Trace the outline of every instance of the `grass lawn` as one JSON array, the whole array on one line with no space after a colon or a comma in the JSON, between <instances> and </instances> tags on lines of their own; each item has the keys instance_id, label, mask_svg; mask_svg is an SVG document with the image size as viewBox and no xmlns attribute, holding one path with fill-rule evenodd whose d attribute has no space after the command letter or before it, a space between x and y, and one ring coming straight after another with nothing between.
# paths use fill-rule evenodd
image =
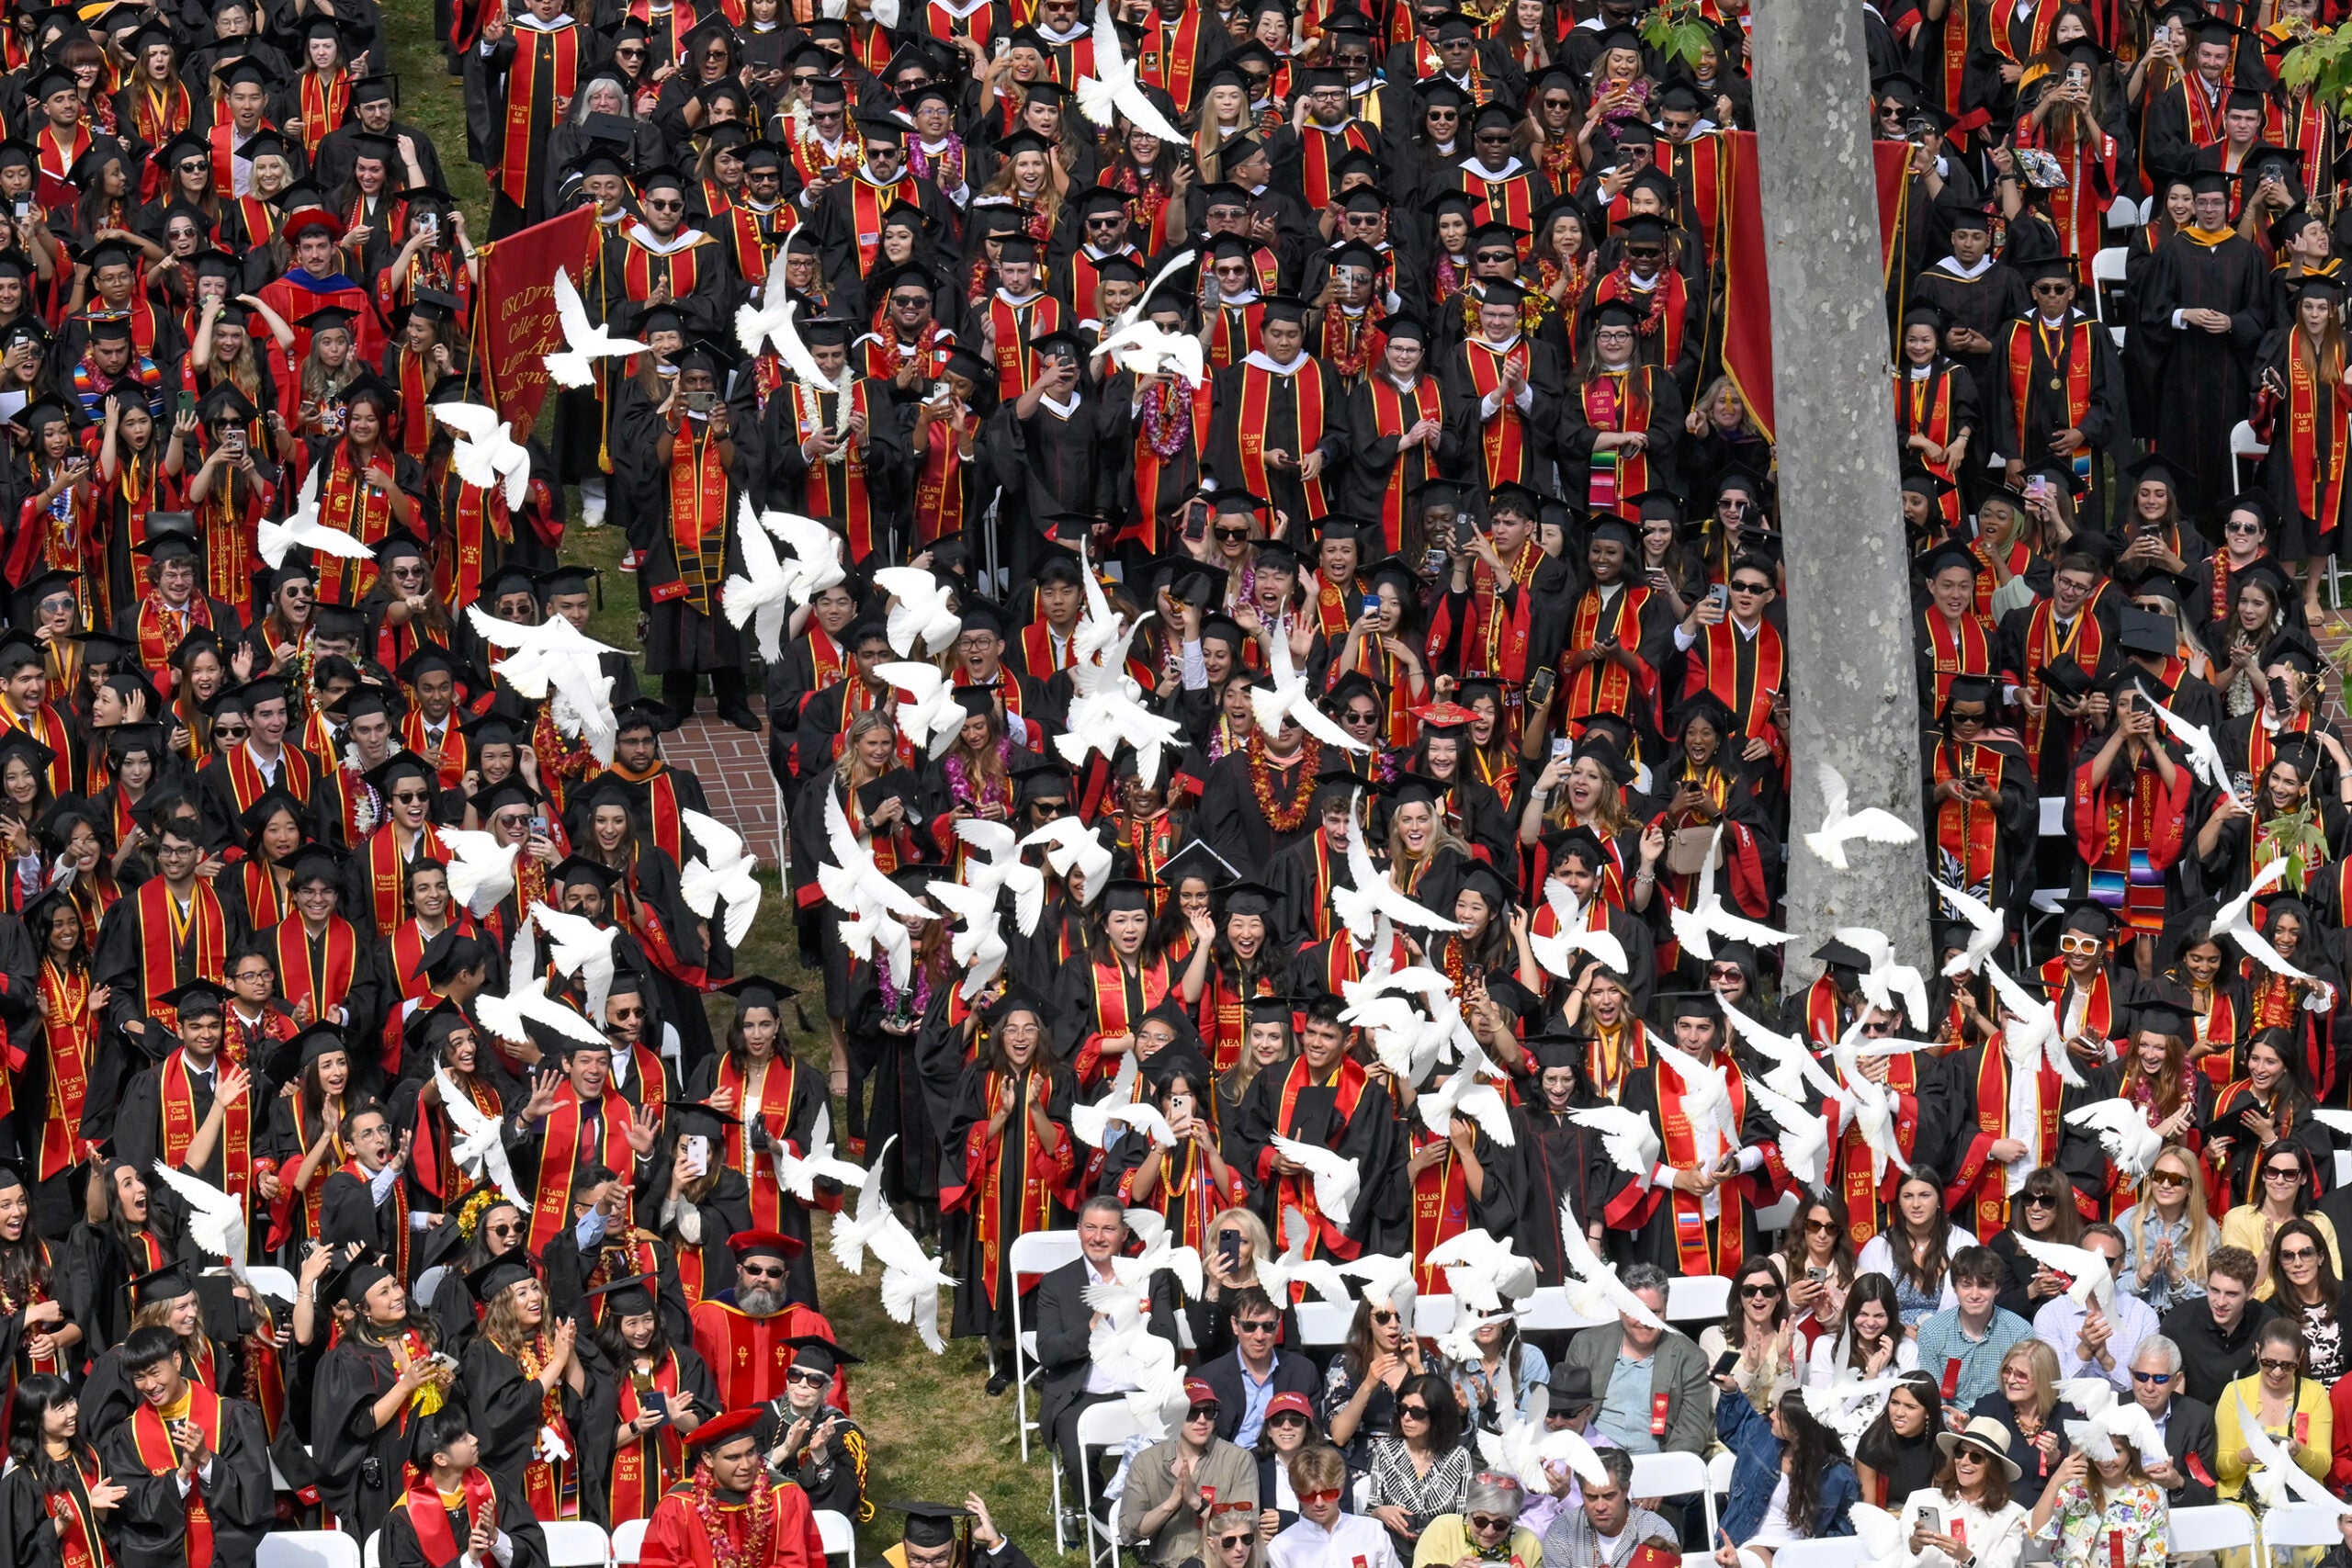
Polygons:
<instances>
[{"instance_id":1,"label":"grass lawn","mask_svg":"<svg viewBox=\"0 0 2352 1568\"><path fill-rule=\"evenodd\" d=\"M1011 1395L992 1401L984 1397L985 1357L976 1341L951 1341L945 1356L930 1355L910 1328L890 1322L879 1304L872 1265L862 1280L841 1272L821 1246L827 1224L819 1223L820 1303L842 1344L866 1359L853 1375L854 1414L871 1442L869 1496L878 1502L913 1496L957 1503L975 1490L988 1502L1000 1528L1040 1562L1053 1557L1048 1462L1035 1448L1025 1470L1018 1460ZM401 80L401 117L431 135L477 243L488 233L488 209L483 172L468 159L461 92L447 73L445 50L432 35L430 0L385 0L392 67ZM593 635L620 649L637 648L635 580L616 570L623 542L618 527L587 530L573 524L561 552L567 560L601 569L605 600L592 626ZM770 875L760 923L737 955L741 973L765 973L801 987L812 1020L822 1025L820 981L800 964L778 877ZM898 1515L882 1512L861 1531L861 1554L874 1555L898 1540ZM821 1069L828 1060L823 1035L795 1033L795 1049ZM730 1001L719 997L713 1021L723 1028Z\"/></svg>"}]
</instances>

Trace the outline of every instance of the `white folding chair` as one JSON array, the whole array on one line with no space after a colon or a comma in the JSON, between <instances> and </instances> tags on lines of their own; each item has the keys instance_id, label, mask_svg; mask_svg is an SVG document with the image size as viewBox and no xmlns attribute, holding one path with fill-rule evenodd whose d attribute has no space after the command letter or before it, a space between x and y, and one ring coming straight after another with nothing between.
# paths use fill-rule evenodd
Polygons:
<instances>
[{"instance_id":1,"label":"white folding chair","mask_svg":"<svg viewBox=\"0 0 2352 1568\"><path fill-rule=\"evenodd\" d=\"M362 1568L363 1561L359 1543L341 1530L271 1531L261 1538L256 1557L256 1568Z\"/></svg>"},{"instance_id":2,"label":"white folding chair","mask_svg":"<svg viewBox=\"0 0 2352 1568\"><path fill-rule=\"evenodd\" d=\"M2111 228L2132 228L2143 221L2143 209L2137 202L2127 197L2118 196L2111 203L2106 213L2106 224Z\"/></svg>"},{"instance_id":3,"label":"white folding chair","mask_svg":"<svg viewBox=\"0 0 2352 1568\"><path fill-rule=\"evenodd\" d=\"M1042 1275L1077 1259L1080 1255L1075 1230L1027 1232L1014 1238L1007 1259L1016 1283L1022 1274ZM1029 1456L1029 1436L1037 1425L1030 1416L1027 1396L1035 1370L1036 1348L1034 1332L1023 1328L1022 1292L1015 1289L1012 1305L1016 1417L1021 1461L1025 1465Z\"/></svg>"},{"instance_id":4,"label":"white folding chair","mask_svg":"<svg viewBox=\"0 0 2352 1568\"><path fill-rule=\"evenodd\" d=\"M1858 1535L1792 1541L1776 1551L1773 1559L1774 1568L1860 1568L1868 1560L1868 1550Z\"/></svg>"},{"instance_id":5,"label":"white folding chair","mask_svg":"<svg viewBox=\"0 0 2352 1568\"><path fill-rule=\"evenodd\" d=\"M2301 1548L2329 1547L2342 1540L2335 1510L2307 1503L2289 1502L2268 1510L2261 1522L2260 1532L2266 1565L2276 1562L2278 1552Z\"/></svg>"},{"instance_id":6,"label":"white folding chair","mask_svg":"<svg viewBox=\"0 0 2352 1568\"><path fill-rule=\"evenodd\" d=\"M1520 1325L1522 1332L1564 1331L1600 1325L1616 1321L1613 1314L1607 1317L1588 1317L1577 1312L1571 1304L1566 1286L1538 1287L1521 1305Z\"/></svg>"},{"instance_id":7,"label":"white folding chair","mask_svg":"<svg viewBox=\"0 0 2352 1568\"><path fill-rule=\"evenodd\" d=\"M1719 1319L1727 1315L1731 1280L1724 1276L1705 1275L1702 1276L1677 1276L1669 1279L1665 1315L1669 1322L1677 1324Z\"/></svg>"},{"instance_id":8,"label":"white folding chair","mask_svg":"<svg viewBox=\"0 0 2352 1568\"><path fill-rule=\"evenodd\" d=\"M2247 483L2243 471L2245 464L2250 460L2257 461L2267 456L2269 446L2258 438L2249 422L2240 421L2230 432L2230 446L2233 462L2234 482L2239 490L2245 490Z\"/></svg>"},{"instance_id":9,"label":"white folding chair","mask_svg":"<svg viewBox=\"0 0 2352 1568\"><path fill-rule=\"evenodd\" d=\"M611 1542L605 1530L591 1521L576 1520L542 1521L542 1532L548 1547L549 1568L605 1568L611 1561Z\"/></svg>"},{"instance_id":10,"label":"white folding chair","mask_svg":"<svg viewBox=\"0 0 2352 1568\"><path fill-rule=\"evenodd\" d=\"M2352 1151L2337 1150L2334 1154L2335 1186L2342 1187L2352 1183Z\"/></svg>"},{"instance_id":11,"label":"white folding chair","mask_svg":"<svg viewBox=\"0 0 2352 1568\"><path fill-rule=\"evenodd\" d=\"M363 1547L363 1568L380 1568L380 1548L381 1531L379 1529L369 1534Z\"/></svg>"},{"instance_id":12,"label":"white folding chair","mask_svg":"<svg viewBox=\"0 0 2352 1568\"><path fill-rule=\"evenodd\" d=\"M1344 1346L1356 1311L1353 1303L1329 1303L1317 1299L1300 1303L1294 1309L1304 1346L1314 1348Z\"/></svg>"},{"instance_id":13,"label":"white folding chair","mask_svg":"<svg viewBox=\"0 0 2352 1568\"><path fill-rule=\"evenodd\" d=\"M1727 1497L1737 1457L1727 1450L1721 1450L1708 1460L1708 1489L1713 1495Z\"/></svg>"},{"instance_id":14,"label":"white folding chair","mask_svg":"<svg viewBox=\"0 0 2352 1568\"><path fill-rule=\"evenodd\" d=\"M2166 1555L2176 1558L2240 1548L2252 1550L2257 1538L2252 1514L2234 1505L2218 1504L2171 1510Z\"/></svg>"},{"instance_id":15,"label":"white folding chair","mask_svg":"<svg viewBox=\"0 0 2352 1568\"><path fill-rule=\"evenodd\" d=\"M254 1289L288 1303L293 1303L299 1296L299 1287L294 1273L283 1268L263 1265L251 1265L245 1269L246 1276Z\"/></svg>"},{"instance_id":16,"label":"white folding chair","mask_svg":"<svg viewBox=\"0 0 2352 1568\"><path fill-rule=\"evenodd\" d=\"M1082 1472L1076 1481L1090 1568L1115 1568L1118 1545L1115 1535L1102 1540L1099 1551L1097 1542L1100 1532L1092 1511L1091 1451L1117 1445L1143 1430L1123 1399L1114 1399L1088 1407L1078 1417L1077 1436ZM1053 1503L1057 1551L1067 1553L1069 1547L1062 1523L1064 1472L1058 1449L1046 1440L1053 1461Z\"/></svg>"},{"instance_id":17,"label":"white folding chair","mask_svg":"<svg viewBox=\"0 0 2352 1568\"><path fill-rule=\"evenodd\" d=\"M1638 1499L1663 1499L1696 1495L1701 1498L1705 1526L1705 1540L1715 1539L1717 1513L1707 1463L1698 1454L1681 1451L1634 1455L1631 1494Z\"/></svg>"},{"instance_id":18,"label":"white folding chair","mask_svg":"<svg viewBox=\"0 0 2352 1568\"><path fill-rule=\"evenodd\" d=\"M2109 321L2106 297L2107 286L2112 284L2120 291L2125 280L2127 251L2124 247L2115 246L2098 250L2092 258L2092 291L2094 310L2100 320L2108 324L2111 339L2118 349L2122 347L2126 338L2126 324ZM2123 303L2119 292L2118 303Z\"/></svg>"},{"instance_id":19,"label":"white folding chair","mask_svg":"<svg viewBox=\"0 0 2352 1568\"><path fill-rule=\"evenodd\" d=\"M836 1510L814 1510L813 1515L827 1558L844 1556L849 1568L856 1568L856 1552L854 1525L847 1516Z\"/></svg>"},{"instance_id":20,"label":"white folding chair","mask_svg":"<svg viewBox=\"0 0 2352 1568\"><path fill-rule=\"evenodd\" d=\"M630 1568L639 1561L649 1522L645 1519L634 1519L619 1525L612 1533L611 1545L614 1562L621 1568Z\"/></svg>"}]
</instances>

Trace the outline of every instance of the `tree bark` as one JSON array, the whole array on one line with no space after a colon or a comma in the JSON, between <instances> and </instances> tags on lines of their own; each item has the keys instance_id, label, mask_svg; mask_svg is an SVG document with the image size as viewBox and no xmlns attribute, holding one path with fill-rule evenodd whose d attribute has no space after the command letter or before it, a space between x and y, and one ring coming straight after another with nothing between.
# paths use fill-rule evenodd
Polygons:
<instances>
[{"instance_id":1,"label":"tree bark","mask_svg":"<svg viewBox=\"0 0 2352 1568\"><path fill-rule=\"evenodd\" d=\"M1898 457L1889 411L1890 343L1868 116L1871 95L1860 0L1753 0L1753 73L1761 212L1770 259L1781 518L1785 534L1793 770L1786 925L1802 935L1787 951L1786 985L1804 986L1820 970L1809 953L1836 926L1868 926L1885 932L1905 962L1924 962L1928 951L1922 847L1849 843L1849 872L1828 865L1802 842L1823 820L1820 766L1834 766L1849 784L1850 809L1883 806L1917 827L1921 807L1920 739L1910 615L1910 558L1900 514Z\"/></svg>"}]
</instances>

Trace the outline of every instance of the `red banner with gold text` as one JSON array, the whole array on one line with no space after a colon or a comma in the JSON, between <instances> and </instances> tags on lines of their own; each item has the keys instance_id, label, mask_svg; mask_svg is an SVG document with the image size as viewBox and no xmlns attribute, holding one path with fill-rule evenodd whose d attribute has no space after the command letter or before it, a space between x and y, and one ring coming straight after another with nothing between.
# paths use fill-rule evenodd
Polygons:
<instances>
[{"instance_id":1,"label":"red banner with gold text","mask_svg":"<svg viewBox=\"0 0 2352 1568\"><path fill-rule=\"evenodd\" d=\"M1725 267L1722 355L1724 371L1768 440L1776 431L1768 252L1759 200L1756 134L1748 131L1722 131L1727 141L1727 174L1720 183L1725 209L1720 222ZM1878 204L1883 279L1891 277L1907 191L1905 171L1913 148L1906 141L1873 141L1871 144Z\"/></svg>"},{"instance_id":2,"label":"red banner with gold text","mask_svg":"<svg viewBox=\"0 0 2352 1568\"><path fill-rule=\"evenodd\" d=\"M522 439L534 428L550 381L542 355L564 347L552 284L558 268L585 295L601 233L593 202L479 248L483 265L475 348L486 400Z\"/></svg>"}]
</instances>

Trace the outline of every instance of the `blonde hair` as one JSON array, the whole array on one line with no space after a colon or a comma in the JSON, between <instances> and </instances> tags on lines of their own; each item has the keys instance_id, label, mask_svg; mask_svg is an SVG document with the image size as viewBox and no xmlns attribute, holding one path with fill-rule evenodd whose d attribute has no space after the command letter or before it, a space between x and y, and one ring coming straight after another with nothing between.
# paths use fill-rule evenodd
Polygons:
<instances>
[{"instance_id":1,"label":"blonde hair","mask_svg":"<svg viewBox=\"0 0 2352 1568\"><path fill-rule=\"evenodd\" d=\"M526 1330L522 1323L519 1303L519 1292L526 1284L537 1284L537 1280L518 1280L496 1294L484 1309L481 1331L484 1337L510 1355L516 1355L524 1346L545 1329Z\"/></svg>"},{"instance_id":2,"label":"blonde hair","mask_svg":"<svg viewBox=\"0 0 2352 1568\"><path fill-rule=\"evenodd\" d=\"M2177 1259L2183 1280L2202 1281L2209 1271L2211 1222L2208 1211L2197 1157L2180 1142L2167 1142L2150 1164L2150 1177L2143 1181L2139 1197L2132 1209L2132 1223L2129 1237L2132 1258L2143 1258L2146 1253L2145 1229L2150 1215L2157 1212L2152 1185L2154 1169L2165 1157L2172 1157L2185 1168L2187 1196L2183 1215L2187 1229L2185 1250Z\"/></svg>"},{"instance_id":3,"label":"blonde hair","mask_svg":"<svg viewBox=\"0 0 2352 1568\"><path fill-rule=\"evenodd\" d=\"M2013 1363L2022 1361L2026 1363L2035 1387L2034 1403L2037 1417L2047 1421L2057 1402L2057 1386L2060 1370L2054 1349L2045 1341L2035 1337L2018 1342L2001 1358L2000 1371L2005 1375Z\"/></svg>"}]
</instances>

